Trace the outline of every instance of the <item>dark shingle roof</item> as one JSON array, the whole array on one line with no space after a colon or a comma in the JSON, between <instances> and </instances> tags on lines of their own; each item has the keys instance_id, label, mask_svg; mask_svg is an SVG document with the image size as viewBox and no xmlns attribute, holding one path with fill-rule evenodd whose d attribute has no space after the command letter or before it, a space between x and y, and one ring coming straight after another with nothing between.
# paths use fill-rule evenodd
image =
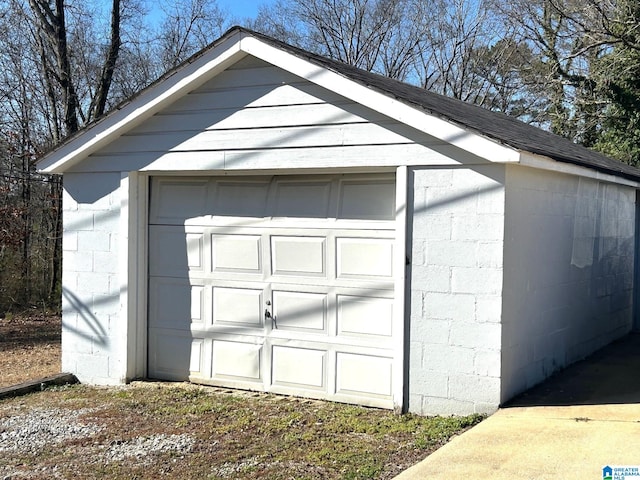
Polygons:
<instances>
[{"instance_id":1,"label":"dark shingle roof","mask_svg":"<svg viewBox=\"0 0 640 480\"><path fill-rule=\"evenodd\" d=\"M297 48L268 36L240 27L235 27L228 32L239 30L256 37L265 42L341 75L397 100L464 128L519 150L548 157L557 161L584 166L605 173L633 180L640 180L640 169L615 160L556 135L525 123L513 117L431 92L424 89L379 75Z\"/></svg>"}]
</instances>

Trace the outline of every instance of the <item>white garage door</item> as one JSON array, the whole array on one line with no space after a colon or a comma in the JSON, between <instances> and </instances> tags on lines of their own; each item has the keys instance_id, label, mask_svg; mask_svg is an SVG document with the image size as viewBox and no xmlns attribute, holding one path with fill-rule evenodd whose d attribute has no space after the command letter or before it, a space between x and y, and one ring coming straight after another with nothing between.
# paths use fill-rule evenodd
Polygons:
<instances>
[{"instance_id":1,"label":"white garage door","mask_svg":"<svg viewBox=\"0 0 640 480\"><path fill-rule=\"evenodd\" d=\"M394 336L400 333L394 322L394 291L395 181L392 175L349 176L345 175L298 177L153 178L151 189L149 247L149 377L180 380L380 406L393 408Z\"/></svg>"}]
</instances>

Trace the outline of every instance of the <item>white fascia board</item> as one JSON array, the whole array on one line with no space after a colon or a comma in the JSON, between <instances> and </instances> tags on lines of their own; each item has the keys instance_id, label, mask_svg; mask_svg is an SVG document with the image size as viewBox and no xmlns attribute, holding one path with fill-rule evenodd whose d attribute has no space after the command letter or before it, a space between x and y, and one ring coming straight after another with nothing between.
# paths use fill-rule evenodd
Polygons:
<instances>
[{"instance_id":1,"label":"white fascia board","mask_svg":"<svg viewBox=\"0 0 640 480\"><path fill-rule=\"evenodd\" d=\"M611 174L604 173L589 167L557 161L550 158L522 151L520 164L527 167L584 177L610 183L627 186L635 188L640 188L640 182L635 181Z\"/></svg>"},{"instance_id":2,"label":"white fascia board","mask_svg":"<svg viewBox=\"0 0 640 480\"><path fill-rule=\"evenodd\" d=\"M251 35L241 39L242 50L287 71L385 115L398 121L492 162L507 163L519 162L520 154L517 150L472 132L371 89L328 69L314 64L295 55L265 43Z\"/></svg>"},{"instance_id":3,"label":"white fascia board","mask_svg":"<svg viewBox=\"0 0 640 480\"><path fill-rule=\"evenodd\" d=\"M162 80L143 92L121 108L112 112L94 125L46 155L38 163L38 169L43 173L62 173L86 158L167 106L174 101L203 84L217 74L246 55L240 48L239 43L240 33L236 33L212 48L204 54L175 72L172 76Z\"/></svg>"}]
</instances>

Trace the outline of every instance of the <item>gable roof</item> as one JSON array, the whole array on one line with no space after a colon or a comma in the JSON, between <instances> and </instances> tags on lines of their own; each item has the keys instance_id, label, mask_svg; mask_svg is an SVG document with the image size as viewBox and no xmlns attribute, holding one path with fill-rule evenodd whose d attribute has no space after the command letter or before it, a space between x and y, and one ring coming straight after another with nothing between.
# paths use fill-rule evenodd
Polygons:
<instances>
[{"instance_id":1,"label":"gable roof","mask_svg":"<svg viewBox=\"0 0 640 480\"><path fill-rule=\"evenodd\" d=\"M469 151L469 142L460 138L462 133L472 135L477 144L475 153L494 160L492 153L504 161L518 161L518 155L509 154L499 146L512 150L539 155L561 162L582 166L604 173L640 182L640 169L615 160L556 135L525 123L515 118L354 67L290 45L263 34L240 27L233 27L218 40L163 76L131 99L57 146L40 160L38 168L45 173L62 173L125 132L133 128L180 96L202 84L247 54L254 55L320 84L328 84L326 77L331 76L333 86L342 85L342 91L336 92L358 101L353 92L355 86L380 94L394 105L394 112L400 104L414 111L398 114L397 119L432 134L434 130L423 125L427 118L449 128L442 139ZM370 102L373 109L381 111L380 102ZM292 66L291 59L302 60L297 66ZM275 59L278 54L284 54L286 58ZM423 115L412 116L413 112ZM344 82L336 82L337 77Z\"/></svg>"}]
</instances>

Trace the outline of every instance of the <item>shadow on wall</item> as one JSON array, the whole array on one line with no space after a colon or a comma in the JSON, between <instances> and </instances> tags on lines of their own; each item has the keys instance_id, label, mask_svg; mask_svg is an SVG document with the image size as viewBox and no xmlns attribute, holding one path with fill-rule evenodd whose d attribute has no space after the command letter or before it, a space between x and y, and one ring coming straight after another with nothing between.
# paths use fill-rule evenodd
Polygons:
<instances>
[{"instance_id":1,"label":"shadow on wall","mask_svg":"<svg viewBox=\"0 0 640 480\"><path fill-rule=\"evenodd\" d=\"M105 348L108 344L107 333L104 327L86 304L75 294L67 288L63 287L62 294L64 301L69 307L69 311L77 313L77 325L71 325L63 316L63 330L72 333L72 334L85 340L90 340L92 343ZM103 300L94 300L94 304L106 303L112 300L106 296Z\"/></svg>"},{"instance_id":2,"label":"shadow on wall","mask_svg":"<svg viewBox=\"0 0 640 480\"><path fill-rule=\"evenodd\" d=\"M556 374L546 381L506 403L503 407L542 406L596 405L640 403L640 383L637 378L640 367L640 334L632 333L622 339L610 344L584 360L572 365Z\"/></svg>"},{"instance_id":3,"label":"shadow on wall","mask_svg":"<svg viewBox=\"0 0 640 480\"><path fill-rule=\"evenodd\" d=\"M65 271L65 277L62 289L63 311L63 334L68 333L75 337L82 346L75 345L82 352L106 351L111 347L108 328L108 318L119 311L119 293L113 293L108 290L109 277L113 277L117 270L117 255L114 243L118 232L119 212L120 203L114 204L114 192L117 192L121 181L119 173L65 173L64 183L65 195L63 202L64 214L63 263Z\"/></svg>"},{"instance_id":4,"label":"shadow on wall","mask_svg":"<svg viewBox=\"0 0 640 480\"><path fill-rule=\"evenodd\" d=\"M119 172L115 173L111 172L107 173L78 173L72 172L65 175L64 188L66 193L79 205L93 205L99 202L103 202L108 201L110 195L118 190L121 178Z\"/></svg>"}]
</instances>

